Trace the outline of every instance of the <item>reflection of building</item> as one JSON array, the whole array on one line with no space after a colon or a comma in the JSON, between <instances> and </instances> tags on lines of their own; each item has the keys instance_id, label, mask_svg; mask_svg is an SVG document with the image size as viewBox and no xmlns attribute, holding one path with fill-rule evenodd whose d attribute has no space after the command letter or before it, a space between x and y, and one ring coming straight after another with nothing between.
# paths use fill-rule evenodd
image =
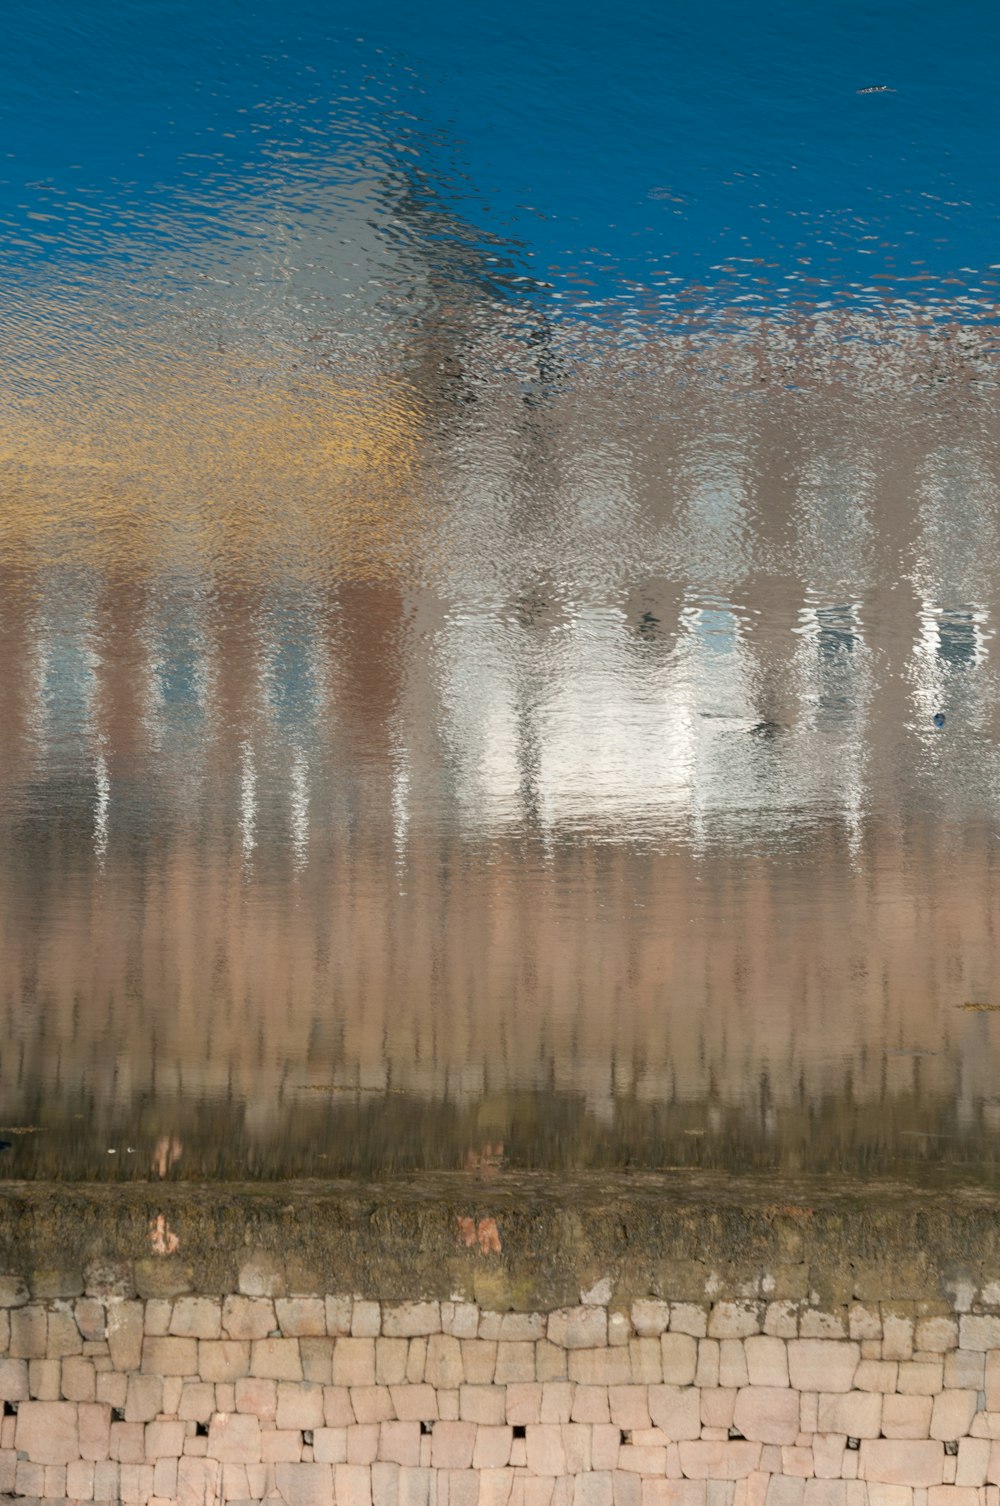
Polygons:
<instances>
[{"instance_id":1,"label":"reflection of building","mask_svg":"<svg viewBox=\"0 0 1000 1506\"><path fill-rule=\"evenodd\" d=\"M964 543L956 565L942 541L965 526L963 488L932 485L914 516L913 477L938 473L883 431L830 443L777 400L752 426L721 398L675 393L668 423L660 384L636 385L626 408L600 386L558 389L527 409L517 381L496 380L440 438L419 409L378 402L336 436L361 447L349 474L270 473L291 500L281 516L258 489L256 533L221 475L219 499L187 493L159 524L161 555L134 540L62 577L19 535L5 584L0 859L0 1087L13 1106L58 1070L60 1090L123 1105L143 1098L251 1102L262 1123L318 1086L408 1090L441 1101L565 1089L608 1118L621 1095L688 1114L696 1130L735 1116L766 1127L825 1103L961 1103L967 1125L984 1113L994 1036L954 1007L988 994L997 973L992 658L995 582ZM709 451L728 424L743 428L713 470ZM992 503L980 488L975 523L990 537ZM900 577L903 558L913 558L916 595ZM929 728L938 707L949 713L944 737Z\"/></svg>"}]
</instances>

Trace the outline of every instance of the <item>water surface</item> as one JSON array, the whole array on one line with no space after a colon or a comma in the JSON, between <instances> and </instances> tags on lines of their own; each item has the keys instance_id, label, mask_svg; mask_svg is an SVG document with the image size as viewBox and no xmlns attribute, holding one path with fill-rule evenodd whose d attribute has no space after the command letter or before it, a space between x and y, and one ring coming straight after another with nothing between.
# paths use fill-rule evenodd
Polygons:
<instances>
[{"instance_id":1,"label":"water surface","mask_svg":"<svg viewBox=\"0 0 1000 1506\"><path fill-rule=\"evenodd\" d=\"M864 9L713 4L692 10L445 12L428 5L91 8L86 17L52 0L11 12L2 73L0 193L0 1114L11 1176L308 1175L430 1167L759 1167L993 1179L1000 1112L998 1082L998 414L992 84L997 17L982 5Z\"/></svg>"}]
</instances>

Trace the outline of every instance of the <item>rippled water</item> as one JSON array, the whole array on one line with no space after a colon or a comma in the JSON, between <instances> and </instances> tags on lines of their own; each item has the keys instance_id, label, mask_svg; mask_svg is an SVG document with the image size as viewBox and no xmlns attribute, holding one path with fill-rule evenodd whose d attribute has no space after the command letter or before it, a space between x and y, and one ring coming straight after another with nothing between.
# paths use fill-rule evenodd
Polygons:
<instances>
[{"instance_id":1,"label":"rippled water","mask_svg":"<svg viewBox=\"0 0 1000 1506\"><path fill-rule=\"evenodd\" d=\"M997 14L981 5L840 7L827 19L791 5L463 12L418 5L88 8L50 1L12 11L0 78L0 1110L9 1175L282 1175L432 1166L770 1166L993 1178L1000 1117L998 619L997 201L992 153Z\"/></svg>"}]
</instances>

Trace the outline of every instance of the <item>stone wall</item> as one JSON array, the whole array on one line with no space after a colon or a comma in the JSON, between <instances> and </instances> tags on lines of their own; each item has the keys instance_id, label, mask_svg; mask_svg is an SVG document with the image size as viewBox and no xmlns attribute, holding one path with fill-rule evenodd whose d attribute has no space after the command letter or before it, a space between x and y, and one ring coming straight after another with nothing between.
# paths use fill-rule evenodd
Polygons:
<instances>
[{"instance_id":1,"label":"stone wall","mask_svg":"<svg viewBox=\"0 0 1000 1506\"><path fill-rule=\"evenodd\" d=\"M648 1298L618 1305L610 1280L599 1281L576 1305L546 1312L492 1312L464 1299L389 1303L343 1294L274 1295L284 1285L273 1263L250 1258L233 1295L136 1299L122 1270L96 1264L79 1296L35 1300L19 1276L1 1281L0 1486L8 1499L111 1501L147 1506L276 1500L295 1506L751 1506L1000 1506L1000 1288L971 1294L965 1313L931 1301L815 1305L806 1300L721 1299L711 1303Z\"/></svg>"},{"instance_id":2,"label":"stone wall","mask_svg":"<svg viewBox=\"0 0 1000 1506\"><path fill-rule=\"evenodd\" d=\"M947 1197L910 1188L670 1177L579 1179L501 1175L367 1184L252 1186L8 1186L0 1195L0 1488L3 1499L198 1506L269 1499L295 1506L1000 1506L1000 1202L982 1189L954 1189Z\"/></svg>"}]
</instances>

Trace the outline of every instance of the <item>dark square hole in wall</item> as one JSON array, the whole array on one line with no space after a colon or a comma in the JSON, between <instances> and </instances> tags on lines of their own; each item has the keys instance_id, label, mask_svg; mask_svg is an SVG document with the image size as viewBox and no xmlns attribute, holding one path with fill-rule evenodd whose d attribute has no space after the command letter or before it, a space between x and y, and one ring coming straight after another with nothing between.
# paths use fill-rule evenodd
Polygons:
<instances>
[{"instance_id":1,"label":"dark square hole in wall","mask_svg":"<svg viewBox=\"0 0 1000 1506\"><path fill-rule=\"evenodd\" d=\"M860 1439L858 1438L848 1437L847 1442L847 1446L848 1450L857 1451L860 1449Z\"/></svg>"},{"instance_id":2,"label":"dark square hole in wall","mask_svg":"<svg viewBox=\"0 0 1000 1506\"><path fill-rule=\"evenodd\" d=\"M4 1400L3 1405L3 1416L17 1416L18 1404L9 1400Z\"/></svg>"},{"instance_id":3,"label":"dark square hole in wall","mask_svg":"<svg viewBox=\"0 0 1000 1506\"><path fill-rule=\"evenodd\" d=\"M728 1430L728 1438L732 1441L745 1441L744 1436L736 1426L730 1426Z\"/></svg>"},{"instance_id":4,"label":"dark square hole in wall","mask_svg":"<svg viewBox=\"0 0 1000 1506\"><path fill-rule=\"evenodd\" d=\"M526 1439L526 1425L513 1425L513 1439Z\"/></svg>"},{"instance_id":5,"label":"dark square hole in wall","mask_svg":"<svg viewBox=\"0 0 1000 1506\"><path fill-rule=\"evenodd\" d=\"M196 1423L196 1437L208 1437L209 1428L208 1423L200 1421Z\"/></svg>"},{"instance_id":6,"label":"dark square hole in wall","mask_svg":"<svg viewBox=\"0 0 1000 1506\"><path fill-rule=\"evenodd\" d=\"M304 1445L312 1446L314 1442L314 1435L312 1429L304 1429L302 1435Z\"/></svg>"},{"instance_id":7,"label":"dark square hole in wall","mask_svg":"<svg viewBox=\"0 0 1000 1506\"><path fill-rule=\"evenodd\" d=\"M420 1422L420 1430L422 1435L428 1435L432 1433L433 1423L425 1420Z\"/></svg>"},{"instance_id":8,"label":"dark square hole in wall","mask_svg":"<svg viewBox=\"0 0 1000 1506\"><path fill-rule=\"evenodd\" d=\"M114 1422L124 1422L124 1408L118 1407L113 1407L111 1410L111 1420Z\"/></svg>"},{"instance_id":9,"label":"dark square hole in wall","mask_svg":"<svg viewBox=\"0 0 1000 1506\"><path fill-rule=\"evenodd\" d=\"M959 1451L959 1444L958 1440L951 1440L944 1443L944 1453L949 1456L957 1456Z\"/></svg>"},{"instance_id":10,"label":"dark square hole in wall","mask_svg":"<svg viewBox=\"0 0 1000 1506\"><path fill-rule=\"evenodd\" d=\"M631 1444L631 1437L632 1439L631 1431L626 1429L620 1429L620 1439L622 1445L626 1445Z\"/></svg>"}]
</instances>

